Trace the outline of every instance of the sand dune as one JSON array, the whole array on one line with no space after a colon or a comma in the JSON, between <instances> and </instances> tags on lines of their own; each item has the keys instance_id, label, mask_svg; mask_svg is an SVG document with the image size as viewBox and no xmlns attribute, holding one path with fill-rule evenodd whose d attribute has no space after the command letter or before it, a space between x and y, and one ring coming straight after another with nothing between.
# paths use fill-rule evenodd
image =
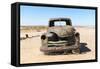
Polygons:
<instances>
[{"instance_id":1,"label":"sand dune","mask_svg":"<svg viewBox=\"0 0 100 69\"><path fill-rule=\"evenodd\" d=\"M81 43L80 42L81 50L82 54L77 54L61 55L44 55L43 52L40 51L41 41L40 37L45 31L38 32L30 30L26 32L26 31L21 31L21 37L25 37L25 36L26 33L30 35L28 36L33 38L28 38L24 40L21 40L20 51L21 49L20 54L21 52L20 57L20 62L21 64L30 63L34 63L49 62L54 62L65 61L69 61L84 60L88 60L95 59L95 30L94 28L90 28L82 27L84 28L77 27L76 30L80 33L80 37ZM36 37L34 36L39 35ZM35 37L32 37L33 36Z\"/></svg>"}]
</instances>

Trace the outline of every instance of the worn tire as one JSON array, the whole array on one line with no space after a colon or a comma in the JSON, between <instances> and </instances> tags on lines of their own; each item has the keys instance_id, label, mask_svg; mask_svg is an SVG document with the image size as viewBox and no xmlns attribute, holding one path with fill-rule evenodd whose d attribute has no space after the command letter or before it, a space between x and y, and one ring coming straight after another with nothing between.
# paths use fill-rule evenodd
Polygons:
<instances>
[{"instance_id":1,"label":"worn tire","mask_svg":"<svg viewBox=\"0 0 100 69\"><path fill-rule=\"evenodd\" d=\"M71 51L73 52L71 53L76 54L80 54L81 53L79 48Z\"/></svg>"},{"instance_id":2,"label":"worn tire","mask_svg":"<svg viewBox=\"0 0 100 69\"><path fill-rule=\"evenodd\" d=\"M44 55L49 55L49 53L48 52L44 52Z\"/></svg>"}]
</instances>

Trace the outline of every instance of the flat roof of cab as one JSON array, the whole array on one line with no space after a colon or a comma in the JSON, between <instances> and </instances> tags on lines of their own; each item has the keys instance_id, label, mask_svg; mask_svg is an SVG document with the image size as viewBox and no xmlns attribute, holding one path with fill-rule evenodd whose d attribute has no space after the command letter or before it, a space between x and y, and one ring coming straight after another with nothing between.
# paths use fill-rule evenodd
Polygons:
<instances>
[{"instance_id":1,"label":"flat roof of cab","mask_svg":"<svg viewBox=\"0 0 100 69\"><path fill-rule=\"evenodd\" d=\"M72 20L70 18L52 18L48 21L61 21Z\"/></svg>"}]
</instances>

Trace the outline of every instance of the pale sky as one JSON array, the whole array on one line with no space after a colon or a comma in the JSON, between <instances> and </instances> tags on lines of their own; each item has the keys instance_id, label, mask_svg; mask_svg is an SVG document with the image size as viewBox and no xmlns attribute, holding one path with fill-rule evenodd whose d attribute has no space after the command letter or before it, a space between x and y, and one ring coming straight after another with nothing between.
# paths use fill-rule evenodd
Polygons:
<instances>
[{"instance_id":1,"label":"pale sky","mask_svg":"<svg viewBox=\"0 0 100 69\"><path fill-rule=\"evenodd\" d=\"M41 7L37 6L39 7L35 6L28 6L22 5L20 8L20 16L21 20L20 18L21 21L21 25L48 25L48 22L50 18L60 18L58 17L70 18L72 20L72 24L74 25L85 26L95 25L95 10L91 9L83 9L69 8L64 8L50 7Z\"/></svg>"}]
</instances>

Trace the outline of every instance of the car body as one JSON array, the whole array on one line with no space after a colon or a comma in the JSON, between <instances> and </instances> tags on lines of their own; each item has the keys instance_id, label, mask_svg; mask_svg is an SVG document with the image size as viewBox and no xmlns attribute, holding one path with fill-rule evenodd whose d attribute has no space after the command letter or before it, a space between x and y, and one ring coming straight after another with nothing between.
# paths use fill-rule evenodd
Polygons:
<instances>
[{"instance_id":1,"label":"car body","mask_svg":"<svg viewBox=\"0 0 100 69\"><path fill-rule=\"evenodd\" d=\"M40 51L45 52L43 53L47 55L51 54L55 53L55 54L59 53L66 54L70 51L72 53L80 53L80 34L77 32L76 31L74 27L72 25L71 19L69 18L52 18L54 19L50 19L49 24L49 26L46 33L44 33L41 37L42 46L40 47ZM63 21L67 24L63 26L55 26L55 22L60 22Z\"/></svg>"}]
</instances>

